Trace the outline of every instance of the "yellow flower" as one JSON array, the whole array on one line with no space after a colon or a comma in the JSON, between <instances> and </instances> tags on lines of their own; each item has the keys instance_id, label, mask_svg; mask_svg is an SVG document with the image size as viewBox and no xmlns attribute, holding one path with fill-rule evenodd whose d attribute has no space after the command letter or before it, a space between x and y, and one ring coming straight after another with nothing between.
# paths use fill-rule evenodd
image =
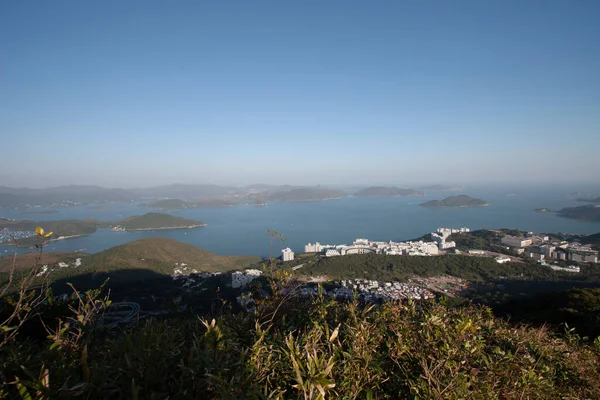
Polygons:
<instances>
[{"instance_id":1,"label":"yellow flower","mask_svg":"<svg viewBox=\"0 0 600 400\"><path fill-rule=\"evenodd\" d=\"M53 232L49 232L45 233L44 229L40 227L37 227L35 231L36 235L37 235L42 238L47 238L53 234Z\"/></svg>"}]
</instances>

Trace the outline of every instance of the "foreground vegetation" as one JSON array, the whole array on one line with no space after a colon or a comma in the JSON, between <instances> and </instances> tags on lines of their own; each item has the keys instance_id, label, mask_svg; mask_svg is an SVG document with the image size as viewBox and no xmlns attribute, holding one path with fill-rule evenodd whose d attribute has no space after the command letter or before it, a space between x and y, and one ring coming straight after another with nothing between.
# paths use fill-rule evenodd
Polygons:
<instances>
[{"instance_id":1,"label":"foreground vegetation","mask_svg":"<svg viewBox=\"0 0 600 400\"><path fill-rule=\"evenodd\" d=\"M94 319L80 307L72 307L74 320L83 323L65 326L45 340L37 341L23 337L0 349L3 398L44 398L64 398L79 397L91 399L210 398L234 399L287 398L398 398L431 399L436 398L515 399L600 398L600 341L586 342L573 333L557 336L547 329L512 325L495 317L489 308L472 306L451 308L439 303L388 303L380 307L363 308L354 302L342 303L319 297L311 301L276 296L260 304L255 314L234 314L225 310L212 318L200 319L193 315L166 320L149 320L121 331L104 332L94 327ZM103 304L97 297L90 297L90 303ZM60 317L66 322L68 313Z\"/></svg>"}]
</instances>

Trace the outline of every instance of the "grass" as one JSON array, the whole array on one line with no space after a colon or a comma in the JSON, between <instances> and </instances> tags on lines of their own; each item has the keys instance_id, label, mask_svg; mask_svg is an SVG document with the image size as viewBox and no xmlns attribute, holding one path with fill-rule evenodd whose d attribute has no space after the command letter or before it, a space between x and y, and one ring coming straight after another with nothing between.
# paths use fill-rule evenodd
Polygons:
<instances>
[{"instance_id":1,"label":"grass","mask_svg":"<svg viewBox=\"0 0 600 400\"><path fill-rule=\"evenodd\" d=\"M42 394L38 398L143 399L150 398L281 399L387 399L529 399L600 398L600 353L599 342L588 344L572 333L556 336L546 329L512 325L493 316L489 308L470 306L451 309L439 303L388 303L379 307L362 308L356 302L342 303L322 298L308 301L296 300L283 301L277 297L260 303L257 313L235 314L227 312L205 320L194 317L165 320L150 320L120 332L93 335L85 347L68 350L50 349L49 344L18 343L2 351L5 398L15 394L17 388L5 381L19 382L23 391Z\"/></svg>"}]
</instances>

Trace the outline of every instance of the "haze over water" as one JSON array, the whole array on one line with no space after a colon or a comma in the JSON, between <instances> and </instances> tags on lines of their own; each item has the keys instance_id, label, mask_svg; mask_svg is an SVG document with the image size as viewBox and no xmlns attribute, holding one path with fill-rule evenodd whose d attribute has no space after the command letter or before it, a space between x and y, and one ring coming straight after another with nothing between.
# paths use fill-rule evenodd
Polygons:
<instances>
[{"instance_id":1,"label":"haze over water","mask_svg":"<svg viewBox=\"0 0 600 400\"><path fill-rule=\"evenodd\" d=\"M171 212L171 214L204 222L207 226L195 229L186 229L134 232L116 232L106 229L99 230L93 235L51 242L45 251L67 251L82 250L91 254L130 241L154 236L170 238L191 244L221 255L269 255L267 229L277 229L286 239L284 244L276 243L272 256L279 256L281 248L290 247L296 252L302 252L305 243L318 241L324 244L347 244L359 237L384 241L397 241L414 239L434 230L439 226L456 228L466 226L472 229L492 228L507 228L538 232L558 232L590 234L600 232L600 222L589 222L562 218L550 213L533 212L535 208L546 207L552 210L584 204L575 200L576 195L569 195L570 189L561 188L525 189L470 187L462 192L430 192L424 197L357 198L351 197L328 201L282 203L272 202L265 207L245 206L185 209ZM110 221L153 211L136 203L114 203L108 204L58 208L59 213L33 215L13 210L0 212L1 217L44 221L88 218ZM459 208L423 208L417 204L432 199L439 199L461 193L484 199L492 204L487 207Z\"/></svg>"}]
</instances>

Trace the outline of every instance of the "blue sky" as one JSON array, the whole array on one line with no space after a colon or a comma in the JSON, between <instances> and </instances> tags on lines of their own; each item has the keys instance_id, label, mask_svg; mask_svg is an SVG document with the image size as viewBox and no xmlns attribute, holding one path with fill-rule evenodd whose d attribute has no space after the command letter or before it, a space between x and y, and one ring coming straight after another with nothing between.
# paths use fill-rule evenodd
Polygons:
<instances>
[{"instance_id":1,"label":"blue sky","mask_svg":"<svg viewBox=\"0 0 600 400\"><path fill-rule=\"evenodd\" d=\"M253 182L315 184L513 181L597 181L600 167L600 4L597 0L458 1L230 1L93 1L0 2L0 128L2 151L0 184L26 186L86 183L125 187L170 183L206 183L245 184Z\"/></svg>"}]
</instances>

